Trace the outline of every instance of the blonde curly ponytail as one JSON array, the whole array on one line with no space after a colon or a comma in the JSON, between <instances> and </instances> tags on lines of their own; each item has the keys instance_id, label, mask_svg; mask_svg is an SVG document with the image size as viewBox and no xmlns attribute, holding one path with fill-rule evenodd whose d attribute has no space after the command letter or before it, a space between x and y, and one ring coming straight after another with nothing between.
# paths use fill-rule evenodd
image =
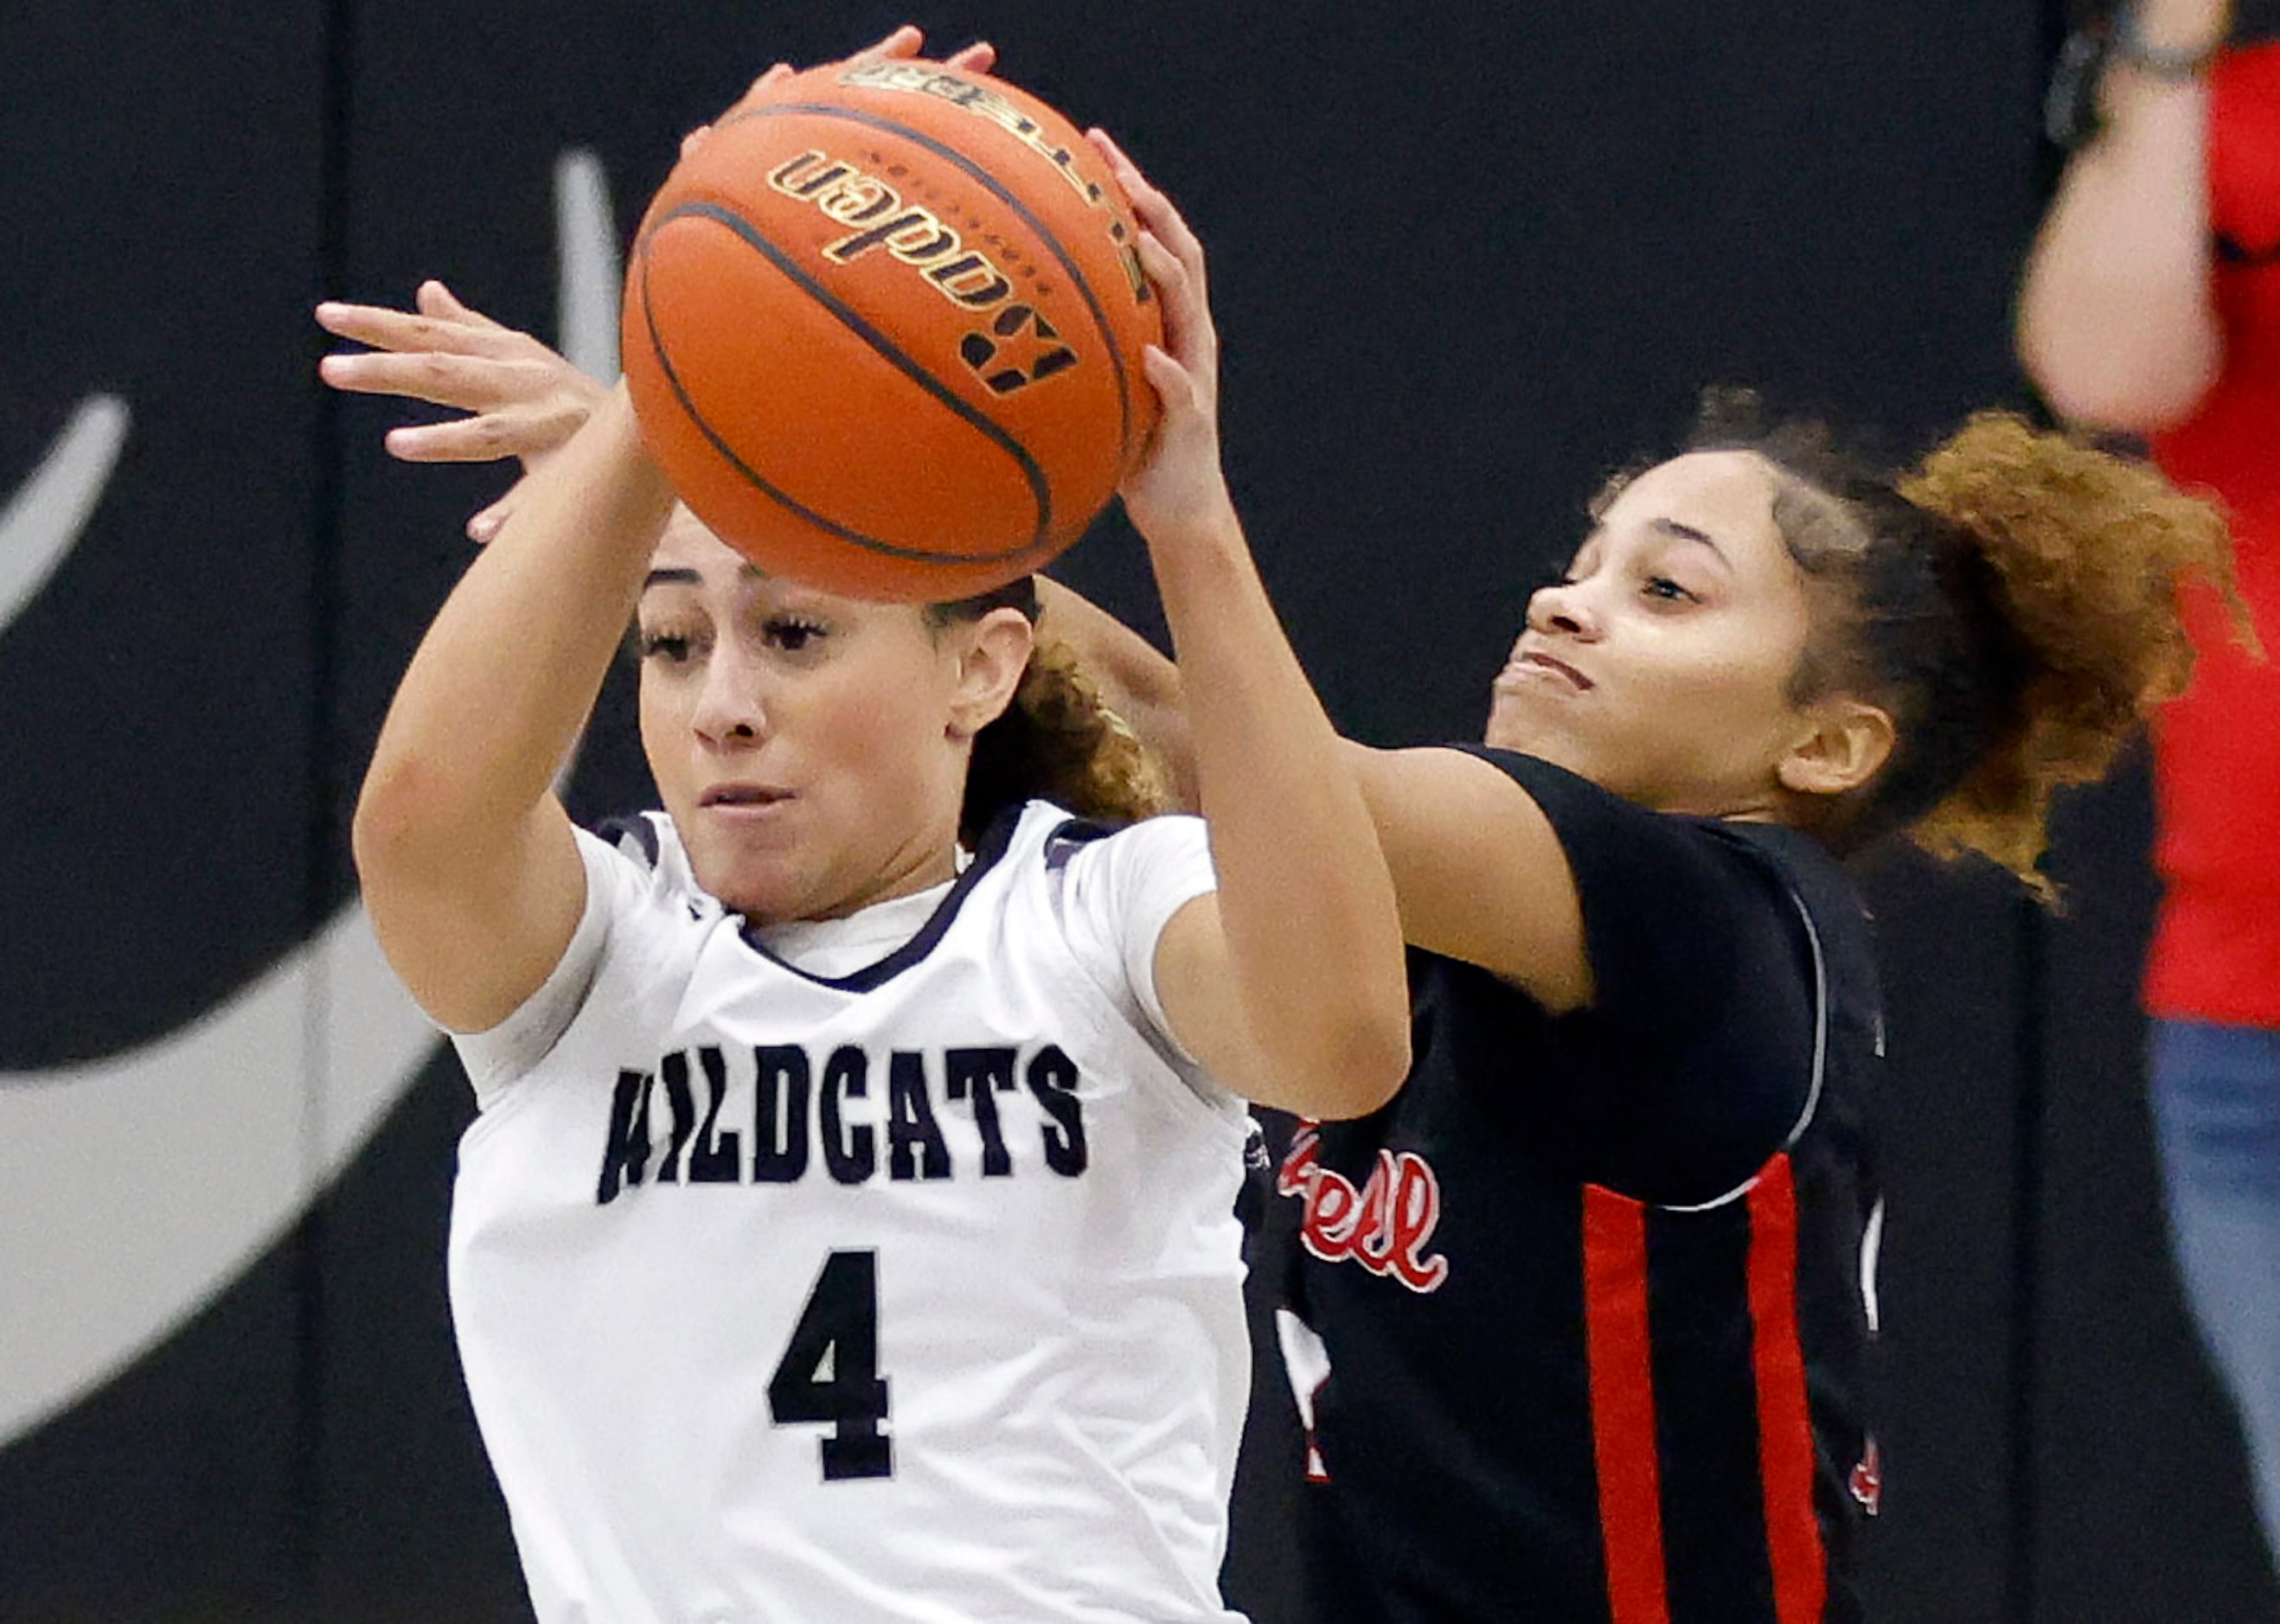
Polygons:
<instances>
[{"instance_id":1,"label":"blonde curly ponytail","mask_svg":"<svg viewBox=\"0 0 2280 1624\"><path fill-rule=\"evenodd\" d=\"M1046 799L1082 816L1123 823L1169 810L1168 777L1161 766L1120 716L1103 702L1095 685L1066 644L1047 639L1036 644L1009 710L976 735L961 816L961 836L971 844L1000 811L1030 798Z\"/></svg>"},{"instance_id":2,"label":"blonde curly ponytail","mask_svg":"<svg viewBox=\"0 0 2280 1624\"><path fill-rule=\"evenodd\" d=\"M1885 707L1895 720L1895 750L1876 778L1829 809L1824 835L1846 852L1899 832L1938 855L1979 852L2049 899L2053 892L2038 871L2053 791L2100 776L2148 711L2184 689L2194 658L2176 612L2179 584L2198 577L2222 593L2248 642L2247 615L2233 586L2229 535L2222 514L2206 499L2175 489L2155 468L2002 412L1978 413L1913 471L1893 476L1843 456L1817 423L1759 427L1752 396L1722 391L1706 396L1693 448L1752 450L1777 471L1773 518L1815 595L1815 627L1791 687L1793 700L1849 691Z\"/></svg>"},{"instance_id":3,"label":"blonde curly ponytail","mask_svg":"<svg viewBox=\"0 0 2280 1624\"><path fill-rule=\"evenodd\" d=\"M1168 773L1126 722L1107 706L1070 648L1057 640L1039 640L1034 647L1010 705L974 737L960 816L959 839L973 846L1000 812L1034 798L1050 801L1077 815L1115 822L1135 821L1171 809ZM937 625L979 618L996 607L1016 607L1035 624L1040 611L1034 577L1024 577L994 592L926 608L928 620Z\"/></svg>"},{"instance_id":4,"label":"blonde curly ponytail","mask_svg":"<svg viewBox=\"0 0 2280 1624\"><path fill-rule=\"evenodd\" d=\"M1897 486L1900 495L1971 536L1993 573L2003 617L2026 654L2014 727L1991 745L1948 794L1909 829L1913 839L1937 854L1978 851L2044 889L2035 866L2045 846L2048 806L2054 789L2100 778L2135 726L2155 706L2182 692L2191 679L2194 654L2176 613L2178 582L2199 577L2226 595L2246 636L2254 638L2233 585L2229 534L2222 514L2208 502L2176 489L2152 466L2107 453L2067 435L2039 430L2014 413L1976 414Z\"/></svg>"}]
</instances>

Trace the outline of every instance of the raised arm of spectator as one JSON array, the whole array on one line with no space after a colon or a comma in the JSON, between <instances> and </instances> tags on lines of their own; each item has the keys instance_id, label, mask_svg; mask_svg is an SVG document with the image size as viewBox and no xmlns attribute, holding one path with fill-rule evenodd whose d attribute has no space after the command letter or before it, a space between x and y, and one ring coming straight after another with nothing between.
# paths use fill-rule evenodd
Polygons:
<instances>
[{"instance_id":1,"label":"raised arm of spectator","mask_svg":"<svg viewBox=\"0 0 2280 1624\"><path fill-rule=\"evenodd\" d=\"M2019 301L2017 341L2022 362L2046 398L2063 417L2088 426L2143 434L2189 417L2215 380L2222 363L2222 338L2211 293L2207 150L2209 94L2206 73L2156 73L2128 49L2109 52L2098 93L2103 119L2098 134L2072 157L2030 258ZM2190 56L2211 50L2230 27L2230 0L2123 0L2129 36L2149 54Z\"/></svg>"}]
</instances>

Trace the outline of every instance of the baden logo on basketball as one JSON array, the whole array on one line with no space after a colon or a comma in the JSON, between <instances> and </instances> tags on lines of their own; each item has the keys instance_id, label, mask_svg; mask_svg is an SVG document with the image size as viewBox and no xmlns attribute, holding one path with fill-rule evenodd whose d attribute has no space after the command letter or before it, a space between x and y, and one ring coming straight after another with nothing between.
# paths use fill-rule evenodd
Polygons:
<instances>
[{"instance_id":1,"label":"baden logo on basketball","mask_svg":"<svg viewBox=\"0 0 2280 1624\"><path fill-rule=\"evenodd\" d=\"M864 228L822 248L824 258L845 266L882 247L895 259L920 269L927 281L959 308L982 312L1005 304L1013 283L987 254L967 246L959 233L925 206L908 204L890 183L813 148L770 173L769 186L788 196L805 199L835 221ZM959 356L994 394L1005 395L1076 366L1081 358L1031 304L1015 303L999 310L988 329L969 331L960 339Z\"/></svg>"},{"instance_id":2,"label":"baden logo on basketball","mask_svg":"<svg viewBox=\"0 0 2280 1624\"><path fill-rule=\"evenodd\" d=\"M1076 352L1059 342L1059 332L1030 305L1016 304L1000 311L989 333L969 332L961 342L961 358L994 393L1005 395L1078 366Z\"/></svg>"},{"instance_id":3,"label":"baden logo on basketball","mask_svg":"<svg viewBox=\"0 0 2280 1624\"><path fill-rule=\"evenodd\" d=\"M906 204L895 188L852 165L811 149L771 173L768 184L784 195L810 201L831 219L865 228L822 248L824 256L837 265L849 265L877 248L884 248L895 259L921 269L926 280L955 305L974 310L988 309L1009 297L1013 284L985 254L966 248L959 233L923 206Z\"/></svg>"}]
</instances>

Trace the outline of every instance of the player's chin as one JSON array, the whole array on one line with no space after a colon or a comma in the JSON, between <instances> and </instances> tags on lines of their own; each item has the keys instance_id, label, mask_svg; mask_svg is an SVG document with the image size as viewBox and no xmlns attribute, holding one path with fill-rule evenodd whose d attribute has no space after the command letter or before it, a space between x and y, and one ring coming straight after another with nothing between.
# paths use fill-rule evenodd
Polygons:
<instances>
[{"instance_id":1,"label":"player's chin","mask_svg":"<svg viewBox=\"0 0 2280 1624\"><path fill-rule=\"evenodd\" d=\"M1559 730L1550 726L1544 706L1534 703L1535 696L1524 689L1508 689L1500 683L1492 692L1491 703L1482 741L1490 747L1534 755L1545 755L1552 747L1551 739Z\"/></svg>"},{"instance_id":2,"label":"player's chin","mask_svg":"<svg viewBox=\"0 0 2280 1624\"><path fill-rule=\"evenodd\" d=\"M685 841L693 873L700 887L728 910L759 924L798 917L804 889L793 854L776 845L758 850L751 839L717 830L703 830Z\"/></svg>"},{"instance_id":3,"label":"player's chin","mask_svg":"<svg viewBox=\"0 0 2280 1624\"><path fill-rule=\"evenodd\" d=\"M1573 718L1546 713L1544 707L1530 704L1530 695L1511 696L1498 695L1482 737L1485 745L1536 758L1603 785L1607 781L1609 752L1604 740L1595 740L1572 725Z\"/></svg>"}]
</instances>

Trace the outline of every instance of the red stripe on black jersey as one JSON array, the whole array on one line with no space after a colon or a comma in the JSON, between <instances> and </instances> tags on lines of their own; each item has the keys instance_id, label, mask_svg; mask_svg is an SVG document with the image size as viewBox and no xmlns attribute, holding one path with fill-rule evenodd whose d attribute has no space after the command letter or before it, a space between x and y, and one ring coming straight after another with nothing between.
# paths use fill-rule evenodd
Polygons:
<instances>
[{"instance_id":1,"label":"red stripe on black jersey","mask_svg":"<svg viewBox=\"0 0 2280 1624\"><path fill-rule=\"evenodd\" d=\"M1612 1624L1668 1624L1647 1281L1646 1212L1642 1204L1595 1186L1584 1187L1583 1226L1586 1345L1606 1574Z\"/></svg>"},{"instance_id":2,"label":"red stripe on black jersey","mask_svg":"<svg viewBox=\"0 0 2280 1624\"><path fill-rule=\"evenodd\" d=\"M1798 1326L1798 1218L1793 1176L1787 1155L1777 1157L1747 1197L1752 1229L1748 1265L1749 1297L1752 1320L1767 1547L1772 1568L1776 1614L1782 1624L1818 1624L1826 1599L1826 1559L1814 1498L1815 1478L1814 1440L1807 1398L1805 1358Z\"/></svg>"},{"instance_id":3,"label":"red stripe on black jersey","mask_svg":"<svg viewBox=\"0 0 2280 1624\"><path fill-rule=\"evenodd\" d=\"M1662 1450L1655 1440L1655 1377L1646 1313L1646 1207L1629 1197L1589 1183L1583 1191L1583 1302L1584 1305L1584 1343L1591 1367L1591 1452L1598 1462L1598 1526L1607 1558L1607 1610L1615 1624L1669 1624L1671 1607L1662 1575Z\"/></svg>"},{"instance_id":4,"label":"red stripe on black jersey","mask_svg":"<svg viewBox=\"0 0 2280 1624\"><path fill-rule=\"evenodd\" d=\"M1582 1216L1586 1336L1601 1537L1612 1624L1661 1624L1726 1616L1767 1617L1784 1624L1819 1624L1827 1596L1826 1557L1814 1504L1815 1453L1798 1313L1798 1215L1791 1164L1777 1156L1743 1202L1683 1214L1653 1208L1592 1185L1583 1188ZM1755 1483L1759 1492L1736 1495L1734 1486Z\"/></svg>"}]
</instances>

